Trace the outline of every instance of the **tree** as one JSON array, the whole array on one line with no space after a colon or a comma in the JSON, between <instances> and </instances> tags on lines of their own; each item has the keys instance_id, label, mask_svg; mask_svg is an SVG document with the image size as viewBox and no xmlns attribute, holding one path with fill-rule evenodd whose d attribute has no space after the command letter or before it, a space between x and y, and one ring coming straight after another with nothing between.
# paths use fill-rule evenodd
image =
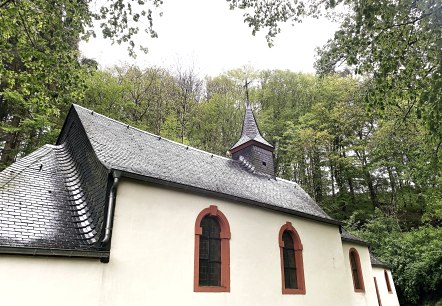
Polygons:
<instances>
[{"instance_id":1,"label":"tree","mask_svg":"<svg viewBox=\"0 0 442 306\"><path fill-rule=\"evenodd\" d=\"M92 1L42 0L29 1L21 0L1 0L0 5L0 125L0 139L2 143L0 157L0 169L12 163L16 158L33 150L41 144L54 141L61 124L60 113L65 114L70 104L79 101L84 93L84 80L91 69L91 61L79 59L78 42L95 34L91 29L93 20L101 20L102 35L118 43L127 42L130 55L134 53L134 37L139 31L138 22L143 21L145 29L152 37L156 37L152 21L152 9L160 5L161 1L153 0L147 8L143 7L144 1L132 1L114 0L103 3L98 12L92 12L90 8Z\"/></svg>"},{"instance_id":2,"label":"tree","mask_svg":"<svg viewBox=\"0 0 442 306\"><path fill-rule=\"evenodd\" d=\"M318 50L319 59L316 65L317 72L324 74L332 72L342 64L346 64L345 69L351 68L354 72L370 79L373 82L366 93L366 102L370 105L377 105L379 110L391 105L395 105L400 101L407 101L409 110L415 111L418 117L422 119L437 138L442 139L442 54L441 50L442 46L442 25L442 4L440 0L403 0L399 1L387 0L383 1L371 0L360 1L326 0L299 1L281 0L260 1L252 0L230 0L230 9L243 9L245 21L252 29L252 35L263 29L267 30L267 40L272 46L272 40L280 31L280 24L284 22L301 22L306 16L315 17L323 15L339 16L343 6L347 12L345 19L337 18L341 23L341 28L325 46Z\"/></svg>"},{"instance_id":3,"label":"tree","mask_svg":"<svg viewBox=\"0 0 442 306\"><path fill-rule=\"evenodd\" d=\"M248 24L252 29L252 34L254 35L263 28L267 31L266 38L269 46L273 46L273 38L280 32L280 28L279 24L285 22L302 22L303 18L310 16L317 17L322 14L325 10L335 6L339 0L318 0L302 1L280 0L270 0L266 1L252 0L227 0L230 4L230 10L239 9L244 10L244 22Z\"/></svg>"},{"instance_id":4,"label":"tree","mask_svg":"<svg viewBox=\"0 0 442 306\"><path fill-rule=\"evenodd\" d=\"M442 294L440 290L442 283L442 227L424 226L407 231L403 231L399 225L398 220L393 217L386 216L377 209L374 214L370 217L367 223L357 230L353 227L352 232L370 243L372 252L382 260L390 264L392 268L392 272L394 276L396 288L401 305L438 305L442 300ZM352 217L347 224L352 226Z\"/></svg>"},{"instance_id":5,"label":"tree","mask_svg":"<svg viewBox=\"0 0 442 306\"><path fill-rule=\"evenodd\" d=\"M369 0L349 2L351 11L341 24L340 30L335 33L334 39L330 40L319 52L320 57L316 66L320 73L327 73L336 69L339 65L344 64L354 69L354 72L368 77L371 83L366 94L366 99L369 105L376 105L378 110L383 109L390 105L396 105L405 101L409 110L406 117L413 109L419 118L424 119L431 131L438 137L442 137L442 62L442 28L441 24L442 16L442 3L438 0L430 0L418 1L413 0L393 1L383 1Z\"/></svg>"},{"instance_id":6,"label":"tree","mask_svg":"<svg viewBox=\"0 0 442 306\"><path fill-rule=\"evenodd\" d=\"M70 2L63 3L58 1L3 1L0 7L0 27L2 31L0 38L0 96L2 101L1 108L0 136L3 143L0 169L13 162L17 155L25 154L33 150L36 146L53 139L57 133L54 129L59 123L59 111L66 112L68 104L78 98L82 89L78 82L83 72L82 67L77 60L78 56L77 42L83 26ZM79 1L76 8L80 13L87 8ZM41 14L48 11L52 14Z\"/></svg>"},{"instance_id":7,"label":"tree","mask_svg":"<svg viewBox=\"0 0 442 306\"><path fill-rule=\"evenodd\" d=\"M202 81L196 74L193 68L185 69L178 66L174 75L175 85L172 93L175 107L176 115L180 129L178 138L181 143L187 142L188 137L187 132L191 117L191 115L194 111L198 102L201 100L202 92Z\"/></svg>"},{"instance_id":8,"label":"tree","mask_svg":"<svg viewBox=\"0 0 442 306\"><path fill-rule=\"evenodd\" d=\"M210 77L206 78L206 98L201 100L196 106L195 112L191 119L190 125L189 138L190 143L206 151L215 153L224 156L229 148L237 141L240 134L243 121L243 115L245 107L243 88L229 73L212 78Z\"/></svg>"},{"instance_id":9,"label":"tree","mask_svg":"<svg viewBox=\"0 0 442 306\"><path fill-rule=\"evenodd\" d=\"M175 100L178 84L170 72L164 69L156 67L141 69L135 66L117 66L112 69L107 71L95 71L86 77L85 82L86 87L83 98L80 104L97 111L110 117L134 126L141 129L176 140L180 138L178 128L177 109L180 108ZM176 124L172 123L176 120Z\"/></svg>"}]
</instances>

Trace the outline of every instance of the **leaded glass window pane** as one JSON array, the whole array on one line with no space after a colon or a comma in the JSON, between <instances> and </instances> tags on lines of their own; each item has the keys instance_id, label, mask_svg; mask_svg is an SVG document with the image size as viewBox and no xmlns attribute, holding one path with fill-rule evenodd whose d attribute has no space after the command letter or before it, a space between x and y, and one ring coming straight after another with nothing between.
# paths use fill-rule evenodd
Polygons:
<instances>
[{"instance_id":1,"label":"leaded glass window pane","mask_svg":"<svg viewBox=\"0 0 442 306\"><path fill-rule=\"evenodd\" d=\"M361 289L360 281L359 278L357 265L356 261L356 257L354 253L352 251L350 254L350 258L351 266L354 282L354 284L356 289Z\"/></svg>"},{"instance_id":2,"label":"leaded glass window pane","mask_svg":"<svg viewBox=\"0 0 442 306\"><path fill-rule=\"evenodd\" d=\"M294 246L294 242L292 236L288 231L284 231L282 238L284 243L283 252L284 270L284 274L285 288L290 289L298 289L297 271Z\"/></svg>"},{"instance_id":3,"label":"leaded glass window pane","mask_svg":"<svg viewBox=\"0 0 442 306\"><path fill-rule=\"evenodd\" d=\"M200 237L199 274L199 286L220 286L221 282L221 250L220 227L216 218L207 216L201 220L202 235Z\"/></svg>"}]
</instances>

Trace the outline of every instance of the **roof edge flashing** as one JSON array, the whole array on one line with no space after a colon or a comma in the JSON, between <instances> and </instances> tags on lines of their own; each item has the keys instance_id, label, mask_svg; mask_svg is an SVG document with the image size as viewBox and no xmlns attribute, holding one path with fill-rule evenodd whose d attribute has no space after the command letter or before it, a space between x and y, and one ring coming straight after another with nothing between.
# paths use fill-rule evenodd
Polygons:
<instances>
[{"instance_id":1,"label":"roof edge flashing","mask_svg":"<svg viewBox=\"0 0 442 306\"><path fill-rule=\"evenodd\" d=\"M341 237L341 240L349 243L354 243L362 245L369 247L370 245L369 243L361 240L352 239L343 237Z\"/></svg>"},{"instance_id":2,"label":"roof edge flashing","mask_svg":"<svg viewBox=\"0 0 442 306\"><path fill-rule=\"evenodd\" d=\"M86 250L58 249L44 248L22 247L10 247L0 246L0 254L28 255L35 256L56 256L60 257L93 258L102 260L110 256L110 251Z\"/></svg>"},{"instance_id":3,"label":"roof edge flashing","mask_svg":"<svg viewBox=\"0 0 442 306\"><path fill-rule=\"evenodd\" d=\"M200 194L204 194L216 197L219 197L247 204L250 204L254 206L281 212L319 222L329 224L341 226L344 224L341 221L325 218L286 208L274 206L270 204L255 201L215 191L203 189L189 185L182 184L164 180L153 177L146 176L122 170L120 170L122 177L158 184L163 186L176 188L182 190L192 191Z\"/></svg>"},{"instance_id":4,"label":"roof edge flashing","mask_svg":"<svg viewBox=\"0 0 442 306\"><path fill-rule=\"evenodd\" d=\"M272 152L274 151L274 147L272 147L257 141L255 139L251 139L246 142L240 145L236 146L234 146L228 150L232 154L233 154L241 150L250 146L254 145L261 148L265 149Z\"/></svg>"}]
</instances>

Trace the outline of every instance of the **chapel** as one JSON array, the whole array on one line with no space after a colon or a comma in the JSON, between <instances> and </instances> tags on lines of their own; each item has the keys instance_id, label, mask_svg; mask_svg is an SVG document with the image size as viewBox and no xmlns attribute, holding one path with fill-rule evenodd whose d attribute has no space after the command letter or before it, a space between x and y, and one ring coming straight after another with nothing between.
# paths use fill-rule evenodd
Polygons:
<instances>
[{"instance_id":1,"label":"chapel","mask_svg":"<svg viewBox=\"0 0 442 306\"><path fill-rule=\"evenodd\" d=\"M251 104L247 103L241 135L229 150L231 157L223 157L166 139L114 120L78 105L72 105L56 143L47 145L20 159L0 173L0 284L2 288L2 305L199 305L266 306L270 305L339 306L399 306L390 267L373 256L367 243L345 231L341 223L327 215L315 201L296 183L275 176L273 157L274 146L267 141L259 129Z\"/></svg>"}]
</instances>

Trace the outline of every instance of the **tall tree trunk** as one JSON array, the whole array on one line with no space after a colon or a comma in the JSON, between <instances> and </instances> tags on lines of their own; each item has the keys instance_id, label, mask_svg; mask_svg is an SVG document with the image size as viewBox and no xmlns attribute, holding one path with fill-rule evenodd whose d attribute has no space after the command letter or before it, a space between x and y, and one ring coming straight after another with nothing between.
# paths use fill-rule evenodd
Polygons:
<instances>
[{"instance_id":1,"label":"tall tree trunk","mask_svg":"<svg viewBox=\"0 0 442 306\"><path fill-rule=\"evenodd\" d=\"M347 176L347 182L349 187L351 203L354 208L356 206L356 202L354 189L353 182L352 178L348 175Z\"/></svg>"},{"instance_id":2,"label":"tall tree trunk","mask_svg":"<svg viewBox=\"0 0 442 306\"><path fill-rule=\"evenodd\" d=\"M369 190L370 199L372 203L373 209L373 210L377 207L379 208L380 206L378 200L376 191L374 187L373 182L371 175L367 169L364 169L364 173L366 182Z\"/></svg>"},{"instance_id":3,"label":"tall tree trunk","mask_svg":"<svg viewBox=\"0 0 442 306\"><path fill-rule=\"evenodd\" d=\"M318 202L321 202L323 198L322 181L322 172L320 168L320 156L318 150L315 149L313 153L312 160L313 161L312 166L312 172L313 188L315 200Z\"/></svg>"},{"instance_id":4,"label":"tall tree trunk","mask_svg":"<svg viewBox=\"0 0 442 306\"><path fill-rule=\"evenodd\" d=\"M391 211L394 212L392 211L396 212L397 211L396 202L396 179L394 175L393 171L391 167L387 167L387 171L388 173L390 186L391 190L390 203Z\"/></svg>"},{"instance_id":5,"label":"tall tree trunk","mask_svg":"<svg viewBox=\"0 0 442 306\"><path fill-rule=\"evenodd\" d=\"M332 197L334 200L335 196L335 192L334 183L335 182L334 177L334 165L330 157L329 159L330 176L331 182L331 187Z\"/></svg>"}]
</instances>

